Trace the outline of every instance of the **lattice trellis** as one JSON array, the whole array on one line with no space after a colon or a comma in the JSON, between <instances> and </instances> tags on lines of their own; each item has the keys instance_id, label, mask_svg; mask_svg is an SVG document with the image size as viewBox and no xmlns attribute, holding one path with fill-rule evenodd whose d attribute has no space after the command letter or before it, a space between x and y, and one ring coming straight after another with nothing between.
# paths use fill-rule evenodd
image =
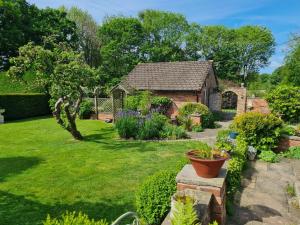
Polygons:
<instances>
[{"instance_id":1,"label":"lattice trellis","mask_svg":"<svg viewBox=\"0 0 300 225\"><path fill-rule=\"evenodd\" d=\"M112 98L97 98L98 112L98 113L102 112L103 113L113 113L113 102ZM95 107L95 98L85 98L85 100L92 102L93 102L94 106L94 109L96 112Z\"/></svg>"}]
</instances>

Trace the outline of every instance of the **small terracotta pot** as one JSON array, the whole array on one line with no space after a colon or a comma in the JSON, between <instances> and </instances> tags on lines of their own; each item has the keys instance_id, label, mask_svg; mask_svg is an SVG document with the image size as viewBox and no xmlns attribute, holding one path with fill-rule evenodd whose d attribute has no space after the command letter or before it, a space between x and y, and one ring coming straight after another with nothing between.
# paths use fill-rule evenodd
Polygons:
<instances>
[{"instance_id":1,"label":"small terracotta pot","mask_svg":"<svg viewBox=\"0 0 300 225\"><path fill-rule=\"evenodd\" d=\"M225 158L222 157L214 159L202 159L195 157L195 154L196 150L192 150L192 151L187 152L186 155L189 159L198 176L206 178L214 178L218 176L221 168L226 160L230 157L229 156Z\"/></svg>"}]
</instances>

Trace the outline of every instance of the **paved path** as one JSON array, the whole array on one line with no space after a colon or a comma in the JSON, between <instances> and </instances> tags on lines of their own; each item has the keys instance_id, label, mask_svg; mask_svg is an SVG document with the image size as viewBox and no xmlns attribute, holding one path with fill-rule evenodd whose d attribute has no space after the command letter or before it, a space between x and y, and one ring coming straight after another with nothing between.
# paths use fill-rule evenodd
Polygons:
<instances>
[{"instance_id":1,"label":"paved path","mask_svg":"<svg viewBox=\"0 0 300 225\"><path fill-rule=\"evenodd\" d=\"M192 139L196 139L206 143L209 145L213 146L215 144L218 131L223 130L228 128L232 121L226 121L222 122L216 122L221 125L221 127L216 129L206 129L202 132L190 132L188 133Z\"/></svg>"},{"instance_id":2,"label":"paved path","mask_svg":"<svg viewBox=\"0 0 300 225\"><path fill-rule=\"evenodd\" d=\"M300 160L291 160L285 159L278 163L271 164L260 161L250 163L248 168L245 172L243 181L242 182L243 189L241 193L236 193L236 203L233 217L229 218L228 225L245 225L243 224L252 225L300 225L300 211L298 202L293 198L289 197L286 192L286 188L288 184L294 185L296 182L296 186L300 181Z\"/></svg>"}]
</instances>

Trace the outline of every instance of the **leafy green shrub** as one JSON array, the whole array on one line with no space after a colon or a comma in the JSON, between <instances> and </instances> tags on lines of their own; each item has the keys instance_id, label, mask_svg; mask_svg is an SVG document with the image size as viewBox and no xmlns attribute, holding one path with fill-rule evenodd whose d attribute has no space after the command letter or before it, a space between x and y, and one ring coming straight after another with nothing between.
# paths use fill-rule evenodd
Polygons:
<instances>
[{"instance_id":1,"label":"leafy green shrub","mask_svg":"<svg viewBox=\"0 0 300 225\"><path fill-rule=\"evenodd\" d=\"M151 107L156 111L160 113L166 114L170 107L172 103L172 100L170 98L162 96L155 96L154 98L153 96L151 103Z\"/></svg>"},{"instance_id":2,"label":"leafy green shrub","mask_svg":"<svg viewBox=\"0 0 300 225\"><path fill-rule=\"evenodd\" d=\"M193 126L193 122L191 118L187 116L179 116L181 115L177 116L177 119L179 123L180 123L185 130L190 131L191 131Z\"/></svg>"},{"instance_id":3,"label":"leafy green shrub","mask_svg":"<svg viewBox=\"0 0 300 225\"><path fill-rule=\"evenodd\" d=\"M144 140L149 139L159 138L160 137L160 133L163 128L166 124L168 120L169 119L165 116L161 114L157 113L153 113L153 114L147 116L144 123L141 127L139 131L139 138Z\"/></svg>"},{"instance_id":4,"label":"leafy green shrub","mask_svg":"<svg viewBox=\"0 0 300 225\"><path fill-rule=\"evenodd\" d=\"M300 147L291 147L285 152L281 153L282 156L285 157L289 158L300 159Z\"/></svg>"},{"instance_id":5,"label":"leafy green shrub","mask_svg":"<svg viewBox=\"0 0 300 225\"><path fill-rule=\"evenodd\" d=\"M93 113L93 103L90 101L86 101L86 100L81 103L80 108L78 114L78 115L80 119L88 119L90 118L92 113Z\"/></svg>"},{"instance_id":6,"label":"leafy green shrub","mask_svg":"<svg viewBox=\"0 0 300 225\"><path fill-rule=\"evenodd\" d=\"M4 112L5 120L14 120L32 117L37 116L49 115L50 114L50 110L48 100L49 102L49 98L47 95L43 94L26 93L22 94L0 94L0 109L5 109L5 114Z\"/></svg>"},{"instance_id":7,"label":"leafy green shrub","mask_svg":"<svg viewBox=\"0 0 300 225\"><path fill-rule=\"evenodd\" d=\"M88 216L80 212L77 214L74 212L67 212L61 216L62 217L58 219L54 218L51 218L50 215L48 215L46 221L43 222L43 225L108 225L108 223L104 220L96 221L93 219L89 219Z\"/></svg>"},{"instance_id":8,"label":"leafy green shrub","mask_svg":"<svg viewBox=\"0 0 300 225\"><path fill-rule=\"evenodd\" d=\"M289 86L283 85L284 86L279 86L271 91L267 96L267 98L266 98L273 113L280 115L284 121L295 122L296 122L300 121L300 87Z\"/></svg>"},{"instance_id":9,"label":"leafy green shrub","mask_svg":"<svg viewBox=\"0 0 300 225\"><path fill-rule=\"evenodd\" d=\"M236 146L234 149L231 154L231 159L229 160L227 168L228 172L226 179L227 191L227 198L228 198L226 207L227 207L229 215L230 213L231 215L231 211L230 209L232 208L230 204L232 204L234 198L234 194L237 192L240 187L241 179L241 175L246 163L247 155L246 157L248 147L247 142L240 136L238 136L237 139Z\"/></svg>"},{"instance_id":10,"label":"leafy green shrub","mask_svg":"<svg viewBox=\"0 0 300 225\"><path fill-rule=\"evenodd\" d=\"M279 140L280 135L280 131L282 127L282 120L272 114L264 114L257 112L249 112L236 116L231 127L240 134L239 135L243 137L248 144L261 151L268 150L275 148Z\"/></svg>"},{"instance_id":11,"label":"leafy green shrub","mask_svg":"<svg viewBox=\"0 0 300 225\"><path fill-rule=\"evenodd\" d=\"M234 150L234 146L232 142L230 142L229 138L228 140L229 133L232 131L230 130L220 130L217 135L216 142L216 146L218 149L227 150L225 151L230 151Z\"/></svg>"},{"instance_id":12,"label":"leafy green shrub","mask_svg":"<svg viewBox=\"0 0 300 225\"><path fill-rule=\"evenodd\" d=\"M291 126L284 124L283 125L283 126L280 132L281 132L281 135L287 135L292 136L296 134L296 129Z\"/></svg>"},{"instance_id":13,"label":"leafy green shrub","mask_svg":"<svg viewBox=\"0 0 300 225\"><path fill-rule=\"evenodd\" d=\"M115 125L117 129L119 136L123 138L136 138L139 131L139 118L138 118L136 113L132 111L124 111L119 117L117 120Z\"/></svg>"},{"instance_id":14,"label":"leafy green shrub","mask_svg":"<svg viewBox=\"0 0 300 225\"><path fill-rule=\"evenodd\" d=\"M206 105L199 103L187 103L179 109L179 114L178 119L180 123L184 125L187 129L187 130L191 130L192 128L193 127L189 125L193 123L189 120L189 117L193 114L199 114L201 115L202 127L205 128L214 128L214 117L212 113L211 113Z\"/></svg>"},{"instance_id":15,"label":"leafy green shrub","mask_svg":"<svg viewBox=\"0 0 300 225\"><path fill-rule=\"evenodd\" d=\"M202 126L203 125L195 125L192 127L192 131L195 132L203 132L204 130Z\"/></svg>"},{"instance_id":16,"label":"leafy green shrub","mask_svg":"<svg viewBox=\"0 0 300 225\"><path fill-rule=\"evenodd\" d=\"M147 91L141 91L136 93L134 94L136 95L127 96L127 98L125 100L125 109L136 111L138 111L142 113L144 115L148 114L150 110L152 98L152 96L151 92Z\"/></svg>"},{"instance_id":17,"label":"leafy green shrub","mask_svg":"<svg viewBox=\"0 0 300 225\"><path fill-rule=\"evenodd\" d=\"M166 124L163 128L163 129L160 133L160 137L174 140L176 139L187 138L187 135L185 129L183 127L179 127L175 125L170 124Z\"/></svg>"},{"instance_id":18,"label":"leafy green shrub","mask_svg":"<svg viewBox=\"0 0 300 225\"><path fill-rule=\"evenodd\" d=\"M279 161L278 155L272 151L262 151L259 155L258 157L260 157L258 158L266 162L274 163Z\"/></svg>"},{"instance_id":19,"label":"leafy green shrub","mask_svg":"<svg viewBox=\"0 0 300 225\"><path fill-rule=\"evenodd\" d=\"M171 197L176 191L176 183L175 178L177 174L177 171L172 172L168 171L160 171L152 176L148 177L142 184L138 189L136 193L136 205L137 211L141 217L145 220L147 224L153 225L160 224L168 212L170 208L170 201Z\"/></svg>"},{"instance_id":20,"label":"leafy green shrub","mask_svg":"<svg viewBox=\"0 0 300 225\"><path fill-rule=\"evenodd\" d=\"M175 211L172 219L171 220L171 224L174 225L199 225L201 224L197 222L198 220L198 219L197 215L193 206L193 200L189 198L186 198L185 202L178 200L175 204Z\"/></svg>"}]
</instances>

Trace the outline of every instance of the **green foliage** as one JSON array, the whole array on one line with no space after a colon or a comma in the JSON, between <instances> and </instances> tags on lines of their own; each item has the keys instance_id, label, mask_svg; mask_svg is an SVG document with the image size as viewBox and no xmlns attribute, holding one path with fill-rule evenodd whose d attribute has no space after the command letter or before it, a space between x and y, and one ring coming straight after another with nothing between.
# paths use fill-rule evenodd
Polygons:
<instances>
[{"instance_id":1,"label":"green foliage","mask_svg":"<svg viewBox=\"0 0 300 225\"><path fill-rule=\"evenodd\" d=\"M279 158L277 154L272 151L262 151L259 155L259 157L258 155L259 159L263 160L263 161L272 163L279 162Z\"/></svg>"},{"instance_id":2,"label":"green foliage","mask_svg":"<svg viewBox=\"0 0 300 225\"><path fill-rule=\"evenodd\" d=\"M203 128L213 128L215 127L214 118L213 114L211 113L206 105L199 103L187 103L179 109L179 114L178 119L181 124L188 130L192 130L192 121L189 117L193 114L200 114L202 123L201 124Z\"/></svg>"},{"instance_id":3,"label":"green foliage","mask_svg":"<svg viewBox=\"0 0 300 225\"><path fill-rule=\"evenodd\" d=\"M275 147L279 141L281 126L282 128L282 122L279 118L272 114L264 114L257 112L249 112L236 116L231 127L240 134L238 136L242 136L249 145L251 145L260 151L269 150Z\"/></svg>"},{"instance_id":4,"label":"green foliage","mask_svg":"<svg viewBox=\"0 0 300 225\"><path fill-rule=\"evenodd\" d=\"M117 120L115 125L117 129L118 133L121 138L136 138L138 134L140 126L139 125L139 121L137 117L136 116L126 115L124 116L123 116Z\"/></svg>"},{"instance_id":5,"label":"green foliage","mask_svg":"<svg viewBox=\"0 0 300 225\"><path fill-rule=\"evenodd\" d=\"M33 71L36 75L34 84L45 89L50 94L52 102L56 102L54 105L54 113L57 123L63 128L72 134L75 139L79 140L83 139L76 126L76 119L84 94L83 87L90 89L93 89L96 85L96 77L95 70L86 64L81 54L74 51L64 43L56 44L52 36L45 39L44 45L50 45L52 46L51 50L47 49L42 46L34 45L33 43L29 43L19 49L19 56L11 59L10 61L14 64L9 71L9 75L14 79L24 82L24 74L28 71Z\"/></svg>"},{"instance_id":6,"label":"green foliage","mask_svg":"<svg viewBox=\"0 0 300 225\"><path fill-rule=\"evenodd\" d=\"M232 142L230 142L228 138L229 134L232 131L230 130L220 130L217 135L216 142L216 147L219 149L223 150L230 151L234 150L234 146Z\"/></svg>"},{"instance_id":7,"label":"green foliage","mask_svg":"<svg viewBox=\"0 0 300 225\"><path fill-rule=\"evenodd\" d=\"M125 100L125 108L131 110L135 111L139 111L144 115L148 114L150 110L152 98L152 96L151 92L147 91L142 91L135 93L135 95L128 96Z\"/></svg>"},{"instance_id":8,"label":"green foliage","mask_svg":"<svg viewBox=\"0 0 300 225\"><path fill-rule=\"evenodd\" d=\"M23 94L0 94L0 109L5 109L5 113L4 114L5 120L13 120L31 117L37 116L48 115L50 114L49 104L48 103L49 97L44 94L41 94L25 93Z\"/></svg>"},{"instance_id":9,"label":"green foliage","mask_svg":"<svg viewBox=\"0 0 300 225\"><path fill-rule=\"evenodd\" d=\"M142 24L145 34L145 40L141 48L142 52L143 59L152 62L160 62L177 61L184 60L185 55L182 46L184 42L184 38L185 34L188 29L188 23L186 19L183 15L177 13L155 10L145 10L139 13L139 18Z\"/></svg>"},{"instance_id":10,"label":"green foliage","mask_svg":"<svg viewBox=\"0 0 300 225\"><path fill-rule=\"evenodd\" d=\"M289 183L288 183L286 187L286 192L289 196L290 197L295 197L296 195L296 193L294 185L293 185Z\"/></svg>"},{"instance_id":11,"label":"green foliage","mask_svg":"<svg viewBox=\"0 0 300 225\"><path fill-rule=\"evenodd\" d=\"M283 124L283 126L281 130L281 134L283 135L287 135L292 136L296 134L296 129L293 127L286 124Z\"/></svg>"},{"instance_id":12,"label":"green foliage","mask_svg":"<svg viewBox=\"0 0 300 225\"><path fill-rule=\"evenodd\" d=\"M46 221L43 222L43 225L108 225L108 223L104 220L96 221L93 219L89 219L89 217L81 212L77 213L73 212L66 212L58 219L49 217L51 216L49 215L48 214Z\"/></svg>"},{"instance_id":13,"label":"green foliage","mask_svg":"<svg viewBox=\"0 0 300 225\"><path fill-rule=\"evenodd\" d=\"M152 99L151 103L151 107L153 108L161 113L166 114L172 103L172 100L170 98L163 96L154 96Z\"/></svg>"},{"instance_id":14,"label":"green foliage","mask_svg":"<svg viewBox=\"0 0 300 225\"><path fill-rule=\"evenodd\" d=\"M84 11L74 6L67 10L67 18L71 21L73 21L76 25L76 32L78 37L78 41L79 49L83 50L85 60L87 64L94 67L98 67L100 64L100 41L97 35L98 26L97 24L91 15L86 11Z\"/></svg>"},{"instance_id":15,"label":"green foliage","mask_svg":"<svg viewBox=\"0 0 300 225\"><path fill-rule=\"evenodd\" d=\"M116 84L122 76L127 75L140 61L140 49L144 39L144 31L141 23L138 19L130 17L108 17L103 23L100 27L98 34L100 39L101 45L100 53L101 57L101 72L104 76L103 77L109 86Z\"/></svg>"},{"instance_id":16,"label":"green foliage","mask_svg":"<svg viewBox=\"0 0 300 225\"><path fill-rule=\"evenodd\" d=\"M81 104L79 110L78 115L80 119L88 119L90 118L92 113L93 113L93 104L94 106L93 102L86 100L84 100Z\"/></svg>"},{"instance_id":17,"label":"green foliage","mask_svg":"<svg viewBox=\"0 0 300 225\"><path fill-rule=\"evenodd\" d=\"M26 83L14 82L9 78L5 72L0 73L0 94L19 93L37 93L41 92L41 90L32 88L32 85L27 85ZM27 82L31 82L31 77L34 75L30 73L29 72L26 76L26 80Z\"/></svg>"},{"instance_id":18,"label":"green foliage","mask_svg":"<svg viewBox=\"0 0 300 225\"><path fill-rule=\"evenodd\" d=\"M300 147L291 147L285 152L281 153L281 156L289 158L298 159L300 159Z\"/></svg>"},{"instance_id":19,"label":"green foliage","mask_svg":"<svg viewBox=\"0 0 300 225\"><path fill-rule=\"evenodd\" d=\"M140 129L138 133L139 140L140 139L144 139L142 140L151 139L159 138L160 136L160 132L162 131L168 120L169 119L165 116L161 114L155 113L153 113L150 118L147 118L143 125Z\"/></svg>"},{"instance_id":20,"label":"green foliage","mask_svg":"<svg viewBox=\"0 0 300 225\"><path fill-rule=\"evenodd\" d=\"M203 132L204 130L202 126L200 125L195 125L192 127L192 131L195 132Z\"/></svg>"},{"instance_id":21,"label":"green foliage","mask_svg":"<svg viewBox=\"0 0 300 225\"><path fill-rule=\"evenodd\" d=\"M161 171L147 178L139 188L136 193L136 205L137 211L142 218L148 223L146 224L156 225L160 224L165 216L168 212L170 208L170 201L171 197L176 191L176 183L175 178L177 174L176 172L165 171Z\"/></svg>"},{"instance_id":22,"label":"green foliage","mask_svg":"<svg viewBox=\"0 0 300 225\"><path fill-rule=\"evenodd\" d=\"M166 124L163 128L161 132L160 133L160 137L163 138L171 139L173 140L178 139L187 138L187 135L184 128L182 127L170 124Z\"/></svg>"},{"instance_id":23,"label":"green foliage","mask_svg":"<svg viewBox=\"0 0 300 225\"><path fill-rule=\"evenodd\" d=\"M0 52L1 56L6 56L8 57L17 55L18 48L31 41L35 42L37 44L42 44L42 36L56 35L57 42L63 41L72 44L76 43L77 38L76 33L76 28L75 24L66 18L66 13L60 10L48 8L44 9L38 9L35 5L27 3L25 0L11 1L5 0L1 2L0 12L1 16L1 21ZM0 66L3 62L1 57Z\"/></svg>"},{"instance_id":24,"label":"green foliage","mask_svg":"<svg viewBox=\"0 0 300 225\"><path fill-rule=\"evenodd\" d=\"M231 155L231 159L229 160L227 168L228 172L226 179L227 194L227 198L228 198L226 207L228 208L228 212L230 213L231 206L233 199L234 201L234 196L240 187L242 172L245 166L246 162L246 155L248 147L247 142L240 137L242 136L238 136L237 139L236 146L232 152Z\"/></svg>"},{"instance_id":25,"label":"green foliage","mask_svg":"<svg viewBox=\"0 0 300 225\"><path fill-rule=\"evenodd\" d=\"M292 86L281 85L271 91L267 96L267 100L272 110L272 112L277 114L281 116L284 121L295 122L300 121L300 87Z\"/></svg>"},{"instance_id":26,"label":"green foliage","mask_svg":"<svg viewBox=\"0 0 300 225\"><path fill-rule=\"evenodd\" d=\"M171 224L174 225L199 225L201 224L197 222L198 220L198 218L193 206L193 202L192 199L188 198L187 197L185 202L178 200L180 201L176 201L175 205L174 216L171 220Z\"/></svg>"}]
</instances>

